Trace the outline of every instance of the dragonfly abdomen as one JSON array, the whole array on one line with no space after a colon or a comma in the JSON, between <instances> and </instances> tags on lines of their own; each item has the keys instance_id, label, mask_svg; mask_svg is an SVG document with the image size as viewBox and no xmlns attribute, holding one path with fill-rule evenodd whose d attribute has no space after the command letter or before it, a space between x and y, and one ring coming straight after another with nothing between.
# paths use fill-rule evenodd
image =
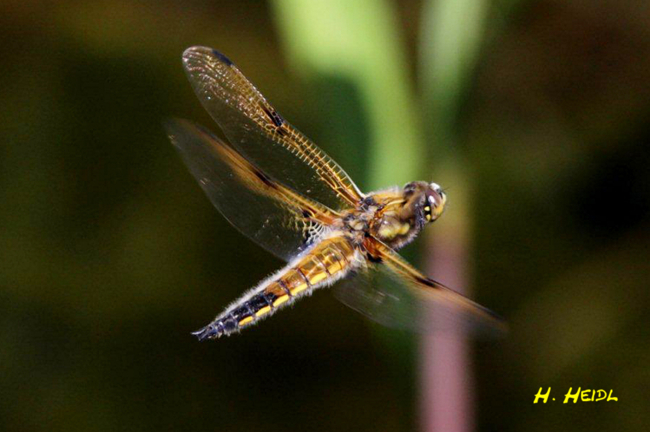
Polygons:
<instances>
[{"instance_id":1,"label":"dragonfly abdomen","mask_svg":"<svg viewBox=\"0 0 650 432\"><path fill-rule=\"evenodd\" d=\"M194 333L200 340L217 338L237 332L243 328L255 324L258 320L268 317L277 310L292 303L298 298L311 293L314 289L329 285L344 276L350 269L355 259L356 251L347 239L338 237L331 239L327 239L318 244L310 251L295 260L279 272L267 279L243 296L210 324L199 331Z\"/></svg>"}]
</instances>

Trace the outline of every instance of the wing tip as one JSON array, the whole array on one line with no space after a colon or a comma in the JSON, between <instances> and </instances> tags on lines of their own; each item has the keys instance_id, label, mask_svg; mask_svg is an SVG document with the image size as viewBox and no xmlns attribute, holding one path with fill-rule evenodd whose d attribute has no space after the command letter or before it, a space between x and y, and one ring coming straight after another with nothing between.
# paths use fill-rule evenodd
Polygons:
<instances>
[{"instance_id":1,"label":"wing tip","mask_svg":"<svg viewBox=\"0 0 650 432\"><path fill-rule=\"evenodd\" d=\"M178 141L176 136L181 134L199 136L216 139L213 133L206 128L189 120L174 117L170 117L162 121L163 128L174 145L177 145Z\"/></svg>"},{"instance_id":2,"label":"wing tip","mask_svg":"<svg viewBox=\"0 0 650 432\"><path fill-rule=\"evenodd\" d=\"M197 57L208 56L216 57L220 62L228 66L233 66L234 64L228 57L219 51L215 49L203 46L193 46L186 49L183 53L182 58L184 62L191 61Z\"/></svg>"},{"instance_id":3,"label":"wing tip","mask_svg":"<svg viewBox=\"0 0 650 432\"><path fill-rule=\"evenodd\" d=\"M506 337L509 332L509 327L504 317L490 309L469 299L466 299L472 307L470 310L470 316L473 315L475 319L470 319L470 325L468 329L470 333L474 333L480 336L486 336L491 339L502 339ZM472 309L477 313L472 314Z\"/></svg>"},{"instance_id":4,"label":"wing tip","mask_svg":"<svg viewBox=\"0 0 650 432\"><path fill-rule=\"evenodd\" d=\"M169 117L162 120L162 125L165 130L165 131L169 132L173 129L178 125L188 122L189 121L180 118L174 117Z\"/></svg>"},{"instance_id":5,"label":"wing tip","mask_svg":"<svg viewBox=\"0 0 650 432\"><path fill-rule=\"evenodd\" d=\"M234 64L229 58L222 53L216 50L217 49L212 49L212 54L214 54L220 61L229 66L233 66Z\"/></svg>"},{"instance_id":6,"label":"wing tip","mask_svg":"<svg viewBox=\"0 0 650 432\"><path fill-rule=\"evenodd\" d=\"M484 310L489 317L491 322L489 327L490 329L488 333L496 339L503 339L508 335L509 331L509 326L505 319L500 315L490 309L484 307Z\"/></svg>"},{"instance_id":7,"label":"wing tip","mask_svg":"<svg viewBox=\"0 0 650 432\"><path fill-rule=\"evenodd\" d=\"M164 130L166 134L174 146L178 147L178 141L177 137L179 133L190 128L192 123L187 120L182 119L178 118L173 117L165 119L161 122Z\"/></svg>"}]
</instances>

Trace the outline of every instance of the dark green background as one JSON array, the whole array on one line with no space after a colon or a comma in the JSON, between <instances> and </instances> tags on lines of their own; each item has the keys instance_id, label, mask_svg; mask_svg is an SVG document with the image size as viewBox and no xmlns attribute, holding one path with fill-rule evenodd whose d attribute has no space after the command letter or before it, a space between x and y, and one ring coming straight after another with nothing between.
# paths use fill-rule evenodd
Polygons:
<instances>
[{"instance_id":1,"label":"dark green background","mask_svg":"<svg viewBox=\"0 0 650 432\"><path fill-rule=\"evenodd\" d=\"M213 209L166 139L160 123L169 116L187 117L216 129L192 92L181 68L180 55L186 47L203 43L227 53L291 122L308 134L366 186L368 133L355 100L355 89L333 75L307 86L288 65L268 3L249 1L130 2L125 0L44 2L11 0L0 3L0 429L9 431L212 430L226 431L325 430L407 431L417 427L417 388L413 338L375 327L322 292L240 336L200 345L189 333L207 323L222 307L282 264L238 233ZM512 330L505 341L475 344L477 429L487 431L630 431L647 429L650 403L650 261L650 6L633 0L577 1L528 1L502 12L508 2L492 3L490 30L458 117L459 151L474 174L472 260L475 297L507 318ZM532 405L534 393L550 386L558 395L573 387L613 389L619 402ZM421 1L393 2L409 61L415 72ZM333 140L337 120L358 115L358 129L340 131L357 145ZM435 135L427 138L435 154Z\"/></svg>"}]
</instances>

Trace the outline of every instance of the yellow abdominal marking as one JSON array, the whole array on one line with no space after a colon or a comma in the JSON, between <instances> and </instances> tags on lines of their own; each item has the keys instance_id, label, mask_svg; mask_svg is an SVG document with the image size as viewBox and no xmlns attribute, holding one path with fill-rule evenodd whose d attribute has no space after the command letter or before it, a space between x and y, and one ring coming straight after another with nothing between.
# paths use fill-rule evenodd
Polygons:
<instances>
[{"instance_id":1,"label":"yellow abdominal marking","mask_svg":"<svg viewBox=\"0 0 650 432\"><path fill-rule=\"evenodd\" d=\"M323 280L327 277L327 274L324 272L319 272L311 276L310 283L312 284L316 284L319 282Z\"/></svg>"},{"instance_id":2,"label":"yellow abdominal marking","mask_svg":"<svg viewBox=\"0 0 650 432\"><path fill-rule=\"evenodd\" d=\"M292 295L295 295L303 291L307 288L307 284L302 284L296 287L291 291Z\"/></svg>"},{"instance_id":3,"label":"yellow abdominal marking","mask_svg":"<svg viewBox=\"0 0 650 432\"><path fill-rule=\"evenodd\" d=\"M289 296L287 295L285 295L278 298L274 301L273 306L276 307L284 303L289 300Z\"/></svg>"},{"instance_id":4,"label":"yellow abdominal marking","mask_svg":"<svg viewBox=\"0 0 650 432\"><path fill-rule=\"evenodd\" d=\"M262 308L255 313L256 317L258 317L267 313L271 310L271 308L270 306L266 306Z\"/></svg>"},{"instance_id":5,"label":"yellow abdominal marking","mask_svg":"<svg viewBox=\"0 0 650 432\"><path fill-rule=\"evenodd\" d=\"M242 326L243 326L251 322L254 318L251 316L249 316L239 321L239 325Z\"/></svg>"},{"instance_id":6,"label":"yellow abdominal marking","mask_svg":"<svg viewBox=\"0 0 650 432\"><path fill-rule=\"evenodd\" d=\"M327 268L330 274L332 274L336 273L342 269L343 268L339 261L334 261L336 262L329 263L329 265Z\"/></svg>"}]
</instances>

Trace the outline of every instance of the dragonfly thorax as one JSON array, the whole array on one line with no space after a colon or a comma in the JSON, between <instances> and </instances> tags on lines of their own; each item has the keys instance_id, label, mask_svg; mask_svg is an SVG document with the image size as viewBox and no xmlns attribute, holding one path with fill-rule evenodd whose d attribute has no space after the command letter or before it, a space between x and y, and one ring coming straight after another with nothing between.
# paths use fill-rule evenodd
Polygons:
<instances>
[{"instance_id":1,"label":"dragonfly thorax","mask_svg":"<svg viewBox=\"0 0 650 432\"><path fill-rule=\"evenodd\" d=\"M370 234L394 248L399 249L413 240L423 228L427 224L437 219L443 213L447 198L438 185L434 183L418 182L411 182L401 189L396 188L391 190L381 191L371 194L365 199L373 204L365 206L366 212L373 213L368 227Z\"/></svg>"}]
</instances>

